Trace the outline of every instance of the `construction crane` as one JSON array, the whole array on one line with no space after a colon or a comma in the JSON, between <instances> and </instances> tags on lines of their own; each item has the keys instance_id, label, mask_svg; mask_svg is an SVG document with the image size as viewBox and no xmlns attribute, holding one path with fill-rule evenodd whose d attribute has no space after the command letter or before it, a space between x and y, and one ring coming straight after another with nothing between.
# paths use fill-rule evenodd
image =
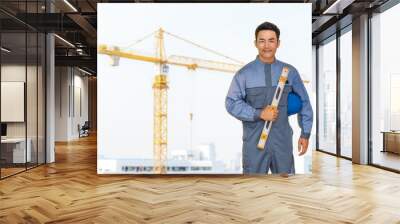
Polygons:
<instances>
[{"instance_id":1,"label":"construction crane","mask_svg":"<svg viewBox=\"0 0 400 224\"><path fill-rule=\"evenodd\" d=\"M234 73L240 69L244 64L239 61L212 50L199 45L191 41L165 31L161 28L156 31L135 42L135 44L154 34L156 42L156 51L154 56L144 55L129 51L126 51L117 47L104 45L99 45L98 52L100 54L108 55L111 57L113 66L118 66L120 58L124 58L155 63L158 67L159 71L157 75L155 75L152 87L154 96L154 114L153 141L154 173L159 174L166 174L166 168L165 163L167 152L167 102L168 78L167 80L168 65L173 65L186 67L190 70L203 69L211 70L230 73ZM165 52L164 37L165 33L169 35L203 49L212 53L223 57L235 62L235 63L228 63L183 56L174 55L167 57Z\"/></svg>"}]
</instances>

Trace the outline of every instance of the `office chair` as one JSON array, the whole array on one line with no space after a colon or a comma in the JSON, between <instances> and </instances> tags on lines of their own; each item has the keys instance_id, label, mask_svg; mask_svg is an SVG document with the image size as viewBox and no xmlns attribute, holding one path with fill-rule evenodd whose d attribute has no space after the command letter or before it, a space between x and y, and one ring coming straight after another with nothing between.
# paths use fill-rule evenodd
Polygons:
<instances>
[{"instance_id":1,"label":"office chair","mask_svg":"<svg viewBox=\"0 0 400 224\"><path fill-rule=\"evenodd\" d=\"M88 133L90 128L89 123L89 121L85 121L84 125L81 127L79 127L81 125L78 125L79 132L79 138L82 137L86 137L90 134Z\"/></svg>"}]
</instances>

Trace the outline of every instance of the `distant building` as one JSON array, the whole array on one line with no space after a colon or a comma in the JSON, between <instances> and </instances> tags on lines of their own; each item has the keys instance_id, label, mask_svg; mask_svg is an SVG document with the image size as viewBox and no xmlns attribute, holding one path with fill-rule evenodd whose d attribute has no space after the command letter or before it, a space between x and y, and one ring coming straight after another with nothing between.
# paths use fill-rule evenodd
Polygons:
<instances>
[{"instance_id":1,"label":"distant building","mask_svg":"<svg viewBox=\"0 0 400 224\"><path fill-rule=\"evenodd\" d=\"M241 157L235 160L234 166L231 164L226 164L222 161L216 160L216 148L214 143L208 143L206 144L199 144L192 150L170 150L168 153L167 160L165 164L166 168L168 174L191 173L207 174L218 173L240 173L241 167ZM154 174L154 159L116 159L112 160L101 157L98 162L98 173L105 173L109 174L114 173Z\"/></svg>"},{"instance_id":2,"label":"distant building","mask_svg":"<svg viewBox=\"0 0 400 224\"><path fill-rule=\"evenodd\" d=\"M211 143L207 144L200 144L195 147L194 150L189 151L189 159L194 160L200 160L202 161L207 160L215 162L216 160L216 152L214 143Z\"/></svg>"},{"instance_id":3,"label":"distant building","mask_svg":"<svg viewBox=\"0 0 400 224\"><path fill-rule=\"evenodd\" d=\"M213 168L213 163L210 161L198 161L172 160L168 160L165 165L166 165L166 169L168 174L189 173L211 173L215 172ZM133 173L150 174L154 173L154 159L136 159L124 160L118 159L117 164L115 172L118 173Z\"/></svg>"},{"instance_id":4,"label":"distant building","mask_svg":"<svg viewBox=\"0 0 400 224\"><path fill-rule=\"evenodd\" d=\"M216 151L215 146L212 142L208 144L202 144L198 145L192 150L170 150L165 164L166 168L168 174L189 173L209 174L216 173L223 173L230 172L234 173L238 170L233 170L222 161L216 161ZM118 159L112 160L104 158L99 158L98 173L111 173L154 174L154 159Z\"/></svg>"}]
</instances>

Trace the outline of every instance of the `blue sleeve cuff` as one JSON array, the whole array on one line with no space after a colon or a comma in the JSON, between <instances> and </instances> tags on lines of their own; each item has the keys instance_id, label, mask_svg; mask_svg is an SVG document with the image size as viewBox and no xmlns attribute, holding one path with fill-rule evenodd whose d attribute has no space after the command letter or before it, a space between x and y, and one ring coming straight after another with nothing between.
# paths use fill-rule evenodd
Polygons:
<instances>
[{"instance_id":1,"label":"blue sleeve cuff","mask_svg":"<svg viewBox=\"0 0 400 224\"><path fill-rule=\"evenodd\" d=\"M308 139L310 138L310 133L307 133L301 132L301 136L299 137L303 138Z\"/></svg>"},{"instance_id":2,"label":"blue sleeve cuff","mask_svg":"<svg viewBox=\"0 0 400 224\"><path fill-rule=\"evenodd\" d=\"M256 109L254 115L254 121L257 121L261 119L260 116L260 115L262 111L262 109Z\"/></svg>"}]
</instances>

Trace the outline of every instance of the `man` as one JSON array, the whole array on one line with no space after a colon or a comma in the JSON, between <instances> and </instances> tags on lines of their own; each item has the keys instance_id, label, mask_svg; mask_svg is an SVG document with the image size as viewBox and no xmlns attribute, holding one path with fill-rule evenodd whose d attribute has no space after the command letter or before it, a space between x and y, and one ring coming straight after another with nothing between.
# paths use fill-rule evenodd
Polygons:
<instances>
[{"instance_id":1,"label":"man","mask_svg":"<svg viewBox=\"0 0 400 224\"><path fill-rule=\"evenodd\" d=\"M293 131L288 122L287 107L287 99L289 92L293 92L300 96L302 104L301 110L298 114L299 124L301 128L301 135L298 142L298 151L300 156L305 154L307 150L312 126L313 114L308 95L298 72L294 67L275 58L276 52L280 44L280 31L277 26L269 22L265 22L258 26L255 32L255 40L254 44L258 51L258 55L255 60L246 65L236 73L233 79L226 98L226 108L229 113L236 118L242 121L243 125L243 172L246 174L266 174L270 169L273 174L279 174L283 175L295 173L294 164L292 139ZM270 106L280 77L284 66L289 67L289 74L277 109ZM258 149L257 146L265 121L272 121L273 123L267 142L263 150Z\"/></svg>"}]
</instances>

